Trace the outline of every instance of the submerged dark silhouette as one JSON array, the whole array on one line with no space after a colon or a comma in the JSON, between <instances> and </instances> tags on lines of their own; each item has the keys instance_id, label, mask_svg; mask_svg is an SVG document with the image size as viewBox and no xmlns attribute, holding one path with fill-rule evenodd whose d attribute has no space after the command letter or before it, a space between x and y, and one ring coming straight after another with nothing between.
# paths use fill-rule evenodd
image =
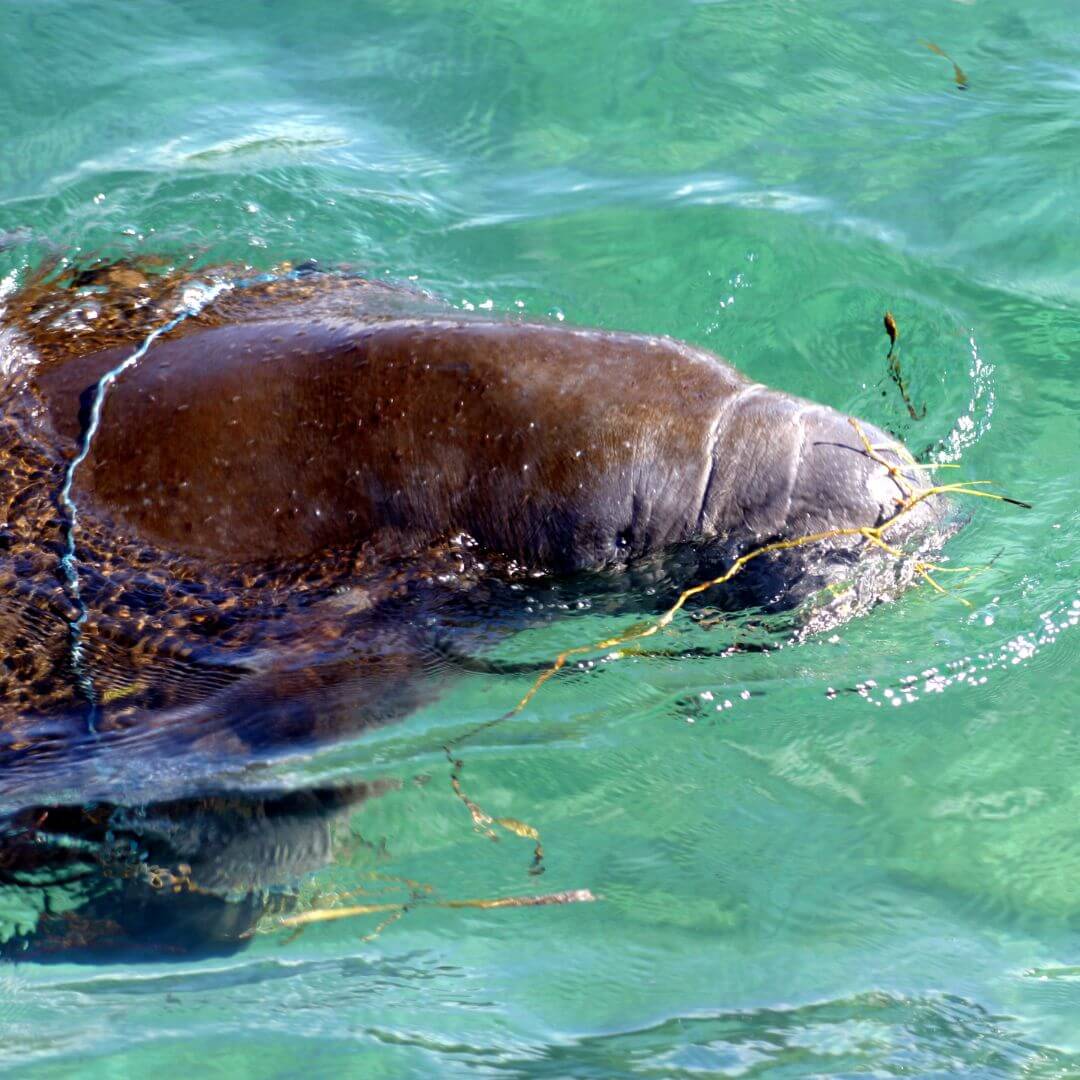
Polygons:
<instances>
[{"instance_id":1,"label":"submerged dark silhouette","mask_svg":"<svg viewBox=\"0 0 1080 1080\"><path fill-rule=\"evenodd\" d=\"M38 896L41 910L31 937L13 936L2 949L8 956L37 959L155 959L236 951L266 914L293 910L296 881L332 861L337 847L351 840L346 827L349 813L367 798L381 794L386 784L356 784L291 792L234 792L127 807L103 803L81 806L29 807L9 817L0 827L0 890L12 888Z\"/></svg>"}]
</instances>

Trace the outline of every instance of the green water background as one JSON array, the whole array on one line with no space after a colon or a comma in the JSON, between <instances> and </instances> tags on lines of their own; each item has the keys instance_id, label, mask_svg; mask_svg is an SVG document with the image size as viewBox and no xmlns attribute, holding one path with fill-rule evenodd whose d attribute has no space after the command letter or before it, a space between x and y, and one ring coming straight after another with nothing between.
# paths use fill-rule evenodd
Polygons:
<instances>
[{"instance_id":1,"label":"green water background","mask_svg":"<svg viewBox=\"0 0 1080 1080\"><path fill-rule=\"evenodd\" d=\"M527 714L477 740L467 764L470 788L488 809L540 825L549 855L543 890L589 887L605 899L595 905L495 912L416 911L367 944L371 920L317 926L290 943L267 935L230 960L139 966L14 965L0 969L0 1066L22 1076L622 1076L1080 1076L1080 729L1076 366L1080 335L1080 10L1074 0L867 3L833 0L514 2L88 2L7 0L0 10L0 273L8 287L47 253L150 252L266 265L309 258L415 280L460 304L675 335L716 349L754 377L865 416L1035 504L1031 512L982 504L949 553L958 562L992 568L962 586L971 608L920 589L829 636L764 657L619 661L547 687ZM284 768L294 778L393 777L404 785L356 814L354 832L387 847L388 861L356 843L310 887L348 889L373 867L435 883L446 897L534 892L524 840L485 841L449 792L441 741L507 708L527 686L520 679L473 676L419 715L366 741ZM531 632L512 649L539 658L611 625L587 613ZM895 312L911 394L928 412L912 422L887 377L882 313ZM965 90L924 39L948 51L968 76Z\"/></svg>"}]
</instances>

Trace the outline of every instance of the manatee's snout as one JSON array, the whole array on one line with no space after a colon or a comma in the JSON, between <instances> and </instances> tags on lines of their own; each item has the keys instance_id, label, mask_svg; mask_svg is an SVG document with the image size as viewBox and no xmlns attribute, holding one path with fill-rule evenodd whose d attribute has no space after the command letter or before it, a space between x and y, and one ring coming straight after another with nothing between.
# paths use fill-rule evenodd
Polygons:
<instances>
[{"instance_id":1,"label":"manatee's snout","mask_svg":"<svg viewBox=\"0 0 1080 1080\"><path fill-rule=\"evenodd\" d=\"M940 522L946 514L946 500L938 495L923 496L933 483L899 440L874 425L816 405L806 412L803 422L805 428L792 502L807 523L824 528L885 527L886 537L897 540Z\"/></svg>"},{"instance_id":2,"label":"manatee's snout","mask_svg":"<svg viewBox=\"0 0 1080 1080\"><path fill-rule=\"evenodd\" d=\"M926 488L930 482L899 441L872 424L859 421L830 408L759 386L741 394L715 443L713 471L703 513L717 535L748 534L759 543L831 530L881 526L896 517L895 536L939 520L945 512L944 500L937 496L913 502L908 511L903 508L913 494Z\"/></svg>"},{"instance_id":3,"label":"manatee's snout","mask_svg":"<svg viewBox=\"0 0 1080 1080\"><path fill-rule=\"evenodd\" d=\"M792 545L747 565L742 588L758 603L789 608L816 590L845 578L873 542L858 530L878 529L877 537L891 546L923 550L939 546L945 537L949 502L939 494L920 497L933 483L899 441L875 425L854 419L830 408L761 387L751 387L735 402L714 448L714 467L703 513L727 558L778 542ZM802 538L817 538L803 545Z\"/></svg>"}]
</instances>

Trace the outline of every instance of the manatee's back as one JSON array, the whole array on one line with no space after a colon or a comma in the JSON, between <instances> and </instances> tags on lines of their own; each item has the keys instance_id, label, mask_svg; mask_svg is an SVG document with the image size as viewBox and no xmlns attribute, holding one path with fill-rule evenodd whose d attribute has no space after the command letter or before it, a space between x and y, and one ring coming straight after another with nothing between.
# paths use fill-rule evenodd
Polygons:
<instances>
[{"instance_id":1,"label":"manatee's back","mask_svg":"<svg viewBox=\"0 0 1080 1080\"><path fill-rule=\"evenodd\" d=\"M251 322L197 329L175 340L162 340L111 388L88 461L77 478L76 495L102 515L168 549L224 561L302 557L320 549L376 539L401 551L413 550L461 530L485 547L533 564L568 569L606 565L697 537L716 424L726 401L745 387L747 381L715 357L665 339L528 324L426 318L414 319ZM38 384L62 437L73 440L79 431L79 405L95 379L125 358L125 349L113 349L43 373Z\"/></svg>"}]
</instances>

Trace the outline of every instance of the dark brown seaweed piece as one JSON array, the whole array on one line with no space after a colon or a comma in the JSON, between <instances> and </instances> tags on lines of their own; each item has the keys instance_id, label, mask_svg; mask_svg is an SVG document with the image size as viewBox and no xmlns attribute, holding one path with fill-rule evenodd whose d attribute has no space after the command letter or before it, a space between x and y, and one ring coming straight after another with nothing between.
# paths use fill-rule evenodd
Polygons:
<instances>
[{"instance_id":1,"label":"dark brown seaweed piece","mask_svg":"<svg viewBox=\"0 0 1080 1080\"><path fill-rule=\"evenodd\" d=\"M954 77L958 90L964 90L968 89L968 79L966 74L952 58L946 52L933 42L924 40L920 43L933 53L946 59L952 64L954 71Z\"/></svg>"},{"instance_id":2,"label":"dark brown seaweed piece","mask_svg":"<svg viewBox=\"0 0 1080 1080\"><path fill-rule=\"evenodd\" d=\"M921 407L921 411L916 409L910 398L906 382L902 374L899 359L895 352L897 342L899 338L899 331L895 318L890 311L886 311L883 322L890 341L890 349L887 355L890 376L900 391L901 395L910 415L913 420L920 420L926 416L926 407L924 403Z\"/></svg>"}]
</instances>

